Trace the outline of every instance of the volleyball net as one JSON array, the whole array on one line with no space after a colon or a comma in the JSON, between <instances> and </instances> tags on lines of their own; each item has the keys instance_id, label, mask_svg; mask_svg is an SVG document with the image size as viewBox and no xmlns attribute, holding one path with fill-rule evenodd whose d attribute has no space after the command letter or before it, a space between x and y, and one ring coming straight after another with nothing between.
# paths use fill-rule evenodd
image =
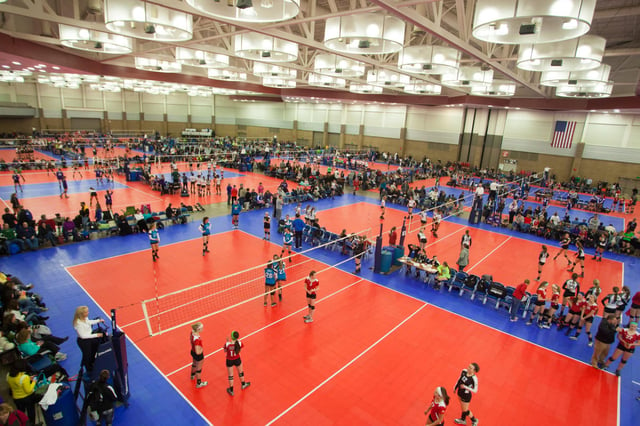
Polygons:
<instances>
[{"instance_id":1,"label":"volleyball net","mask_svg":"<svg viewBox=\"0 0 640 426\"><path fill-rule=\"evenodd\" d=\"M149 336L160 335L189 325L248 303L261 303L265 295L265 268L274 261L270 260L250 268L166 294L142 301L141 306ZM313 266L316 261L312 256L322 255L319 251L341 247L344 242L355 235L366 236L371 229L366 229L341 238L334 239L306 250L281 258L286 272L286 283L282 285L282 290L295 285L301 285L312 269L319 273L336 267L352 259L348 258L322 269Z\"/></svg>"}]
</instances>

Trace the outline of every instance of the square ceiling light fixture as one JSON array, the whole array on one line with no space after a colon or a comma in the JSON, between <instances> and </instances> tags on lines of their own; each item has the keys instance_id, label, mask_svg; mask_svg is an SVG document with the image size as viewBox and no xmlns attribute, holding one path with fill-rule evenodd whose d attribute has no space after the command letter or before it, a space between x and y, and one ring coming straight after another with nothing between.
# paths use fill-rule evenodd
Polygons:
<instances>
[{"instance_id":1,"label":"square ceiling light fixture","mask_svg":"<svg viewBox=\"0 0 640 426\"><path fill-rule=\"evenodd\" d=\"M234 7L233 1L207 0L186 0L186 3L203 13L210 16L215 17L243 22L265 23L270 22L279 22L291 19L297 16L300 11L300 0L237 0Z\"/></svg>"},{"instance_id":2,"label":"square ceiling light fixture","mask_svg":"<svg viewBox=\"0 0 640 426\"><path fill-rule=\"evenodd\" d=\"M472 33L474 38L491 43L511 44L548 43L572 39L586 34L590 29L597 0L476 0Z\"/></svg>"},{"instance_id":3,"label":"square ceiling light fixture","mask_svg":"<svg viewBox=\"0 0 640 426\"><path fill-rule=\"evenodd\" d=\"M193 38L193 19L191 14L163 7L140 0L104 0L104 16L106 27L112 32L127 36L158 41L185 41Z\"/></svg>"},{"instance_id":4,"label":"square ceiling light fixture","mask_svg":"<svg viewBox=\"0 0 640 426\"><path fill-rule=\"evenodd\" d=\"M324 44L327 48L337 52L353 54L381 54L394 53L400 50L404 44L405 22L397 17L375 13L365 13L361 14L349 15L328 18L325 23Z\"/></svg>"}]
</instances>

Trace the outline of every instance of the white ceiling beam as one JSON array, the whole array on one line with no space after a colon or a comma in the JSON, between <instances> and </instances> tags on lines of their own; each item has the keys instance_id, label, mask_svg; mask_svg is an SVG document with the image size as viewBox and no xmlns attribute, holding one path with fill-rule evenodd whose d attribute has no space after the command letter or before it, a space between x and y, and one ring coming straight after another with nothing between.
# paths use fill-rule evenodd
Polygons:
<instances>
[{"instance_id":1,"label":"white ceiling beam","mask_svg":"<svg viewBox=\"0 0 640 426\"><path fill-rule=\"evenodd\" d=\"M459 37L465 41L469 41L469 34L468 29L466 23L466 8L464 0L456 0L456 14L458 27Z\"/></svg>"}]
</instances>

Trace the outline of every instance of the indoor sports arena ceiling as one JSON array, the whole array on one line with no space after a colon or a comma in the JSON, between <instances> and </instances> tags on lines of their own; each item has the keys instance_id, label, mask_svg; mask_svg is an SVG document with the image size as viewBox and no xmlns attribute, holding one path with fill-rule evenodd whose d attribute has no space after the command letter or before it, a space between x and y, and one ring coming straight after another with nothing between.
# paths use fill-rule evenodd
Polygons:
<instances>
[{"instance_id":1,"label":"indoor sports arena ceiling","mask_svg":"<svg viewBox=\"0 0 640 426\"><path fill-rule=\"evenodd\" d=\"M456 103L513 106L547 109L640 108L640 0L631 0L329 0L0 0L0 74L17 73L32 65L24 79L30 81L61 71L105 76L100 82L93 81L94 88L108 90L117 86L124 91L142 83L124 84L122 79L156 80L196 95L210 94L211 87L230 95L262 94L290 101L374 101L423 105L450 105ZM516 8L527 2L559 16L536 17L529 14L524 21L494 21L480 28L479 24L503 4L514 3ZM562 34L586 23L585 31L570 39L539 44L557 26ZM590 60L580 55L586 51L600 51L597 69L578 70ZM524 69L530 52L542 52L540 57L529 58L530 68L546 62L548 73ZM572 49L571 57L577 65L556 77L553 73L571 63L565 49ZM294 16L277 22L251 22L272 19L276 11ZM103 53L113 43L117 53ZM444 54L446 68L439 69ZM602 71L600 77L584 77ZM579 11L573 20L570 9ZM60 38L72 39L65 46Z\"/></svg>"}]
</instances>

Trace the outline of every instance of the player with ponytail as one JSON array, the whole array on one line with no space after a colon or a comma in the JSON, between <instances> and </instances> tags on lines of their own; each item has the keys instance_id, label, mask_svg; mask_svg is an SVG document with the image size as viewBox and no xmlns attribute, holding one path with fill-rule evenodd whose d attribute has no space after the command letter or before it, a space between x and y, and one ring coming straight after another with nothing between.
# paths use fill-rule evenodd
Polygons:
<instances>
[{"instance_id":1,"label":"player with ponytail","mask_svg":"<svg viewBox=\"0 0 640 426\"><path fill-rule=\"evenodd\" d=\"M240 335L238 331L232 331L230 338L227 339L223 349L226 355L226 365L228 373L229 386L226 391L232 396L234 395L234 374L233 367L236 366L241 383L241 389L244 390L252 384L244 379L244 372L242 362L240 356L241 349L243 348L243 344L239 339Z\"/></svg>"}]
</instances>

